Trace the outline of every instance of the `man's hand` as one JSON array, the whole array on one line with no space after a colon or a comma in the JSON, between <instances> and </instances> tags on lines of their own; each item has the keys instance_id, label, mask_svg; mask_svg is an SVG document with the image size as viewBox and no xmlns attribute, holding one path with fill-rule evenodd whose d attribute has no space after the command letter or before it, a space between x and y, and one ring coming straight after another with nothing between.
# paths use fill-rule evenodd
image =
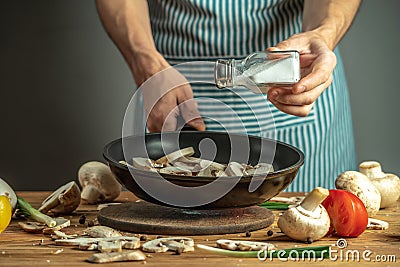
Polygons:
<instances>
[{"instance_id":1,"label":"man's hand","mask_svg":"<svg viewBox=\"0 0 400 267\"><path fill-rule=\"evenodd\" d=\"M332 82L332 74L336 64L336 57L320 35L311 31L294 35L274 47L267 48L268 51L283 50L298 50L300 53L300 59L301 75L302 79L289 90L284 88L271 88L268 92L268 99L280 110L286 113L298 116L307 116L310 112L316 100L322 93Z\"/></svg>"},{"instance_id":2,"label":"man's hand","mask_svg":"<svg viewBox=\"0 0 400 267\"><path fill-rule=\"evenodd\" d=\"M185 123L185 124L200 131L204 131L206 127L201 117L197 107L197 103L193 98L193 92L186 78L178 71L170 66L164 59L159 57L159 63L148 64L156 58L154 56L152 60L148 59L147 63L141 60L142 64L135 64L135 69L134 73L135 79L140 85L140 89L143 95L145 109L147 117L146 118L147 127L150 132L173 131L177 129L179 116Z\"/></svg>"}]
</instances>

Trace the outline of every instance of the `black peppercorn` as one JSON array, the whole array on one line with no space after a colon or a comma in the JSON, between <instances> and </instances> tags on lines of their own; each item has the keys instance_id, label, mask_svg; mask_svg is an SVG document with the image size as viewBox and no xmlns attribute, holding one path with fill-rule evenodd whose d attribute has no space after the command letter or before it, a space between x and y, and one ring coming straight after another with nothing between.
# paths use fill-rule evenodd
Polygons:
<instances>
[{"instance_id":1,"label":"black peppercorn","mask_svg":"<svg viewBox=\"0 0 400 267\"><path fill-rule=\"evenodd\" d=\"M94 225L94 221L92 220L88 222L88 227L93 227Z\"/></svg>"},{"instance_id":2,"label":"black peppercorn","mask_svg":"<svg viewBox=\"0 0 400 267\"><path fill-rule=\"evenodd\" d=\"M267 236L272 236L273 235L273 231L272 230L268 230L267 232Z\"/></svg>"},{"instance_id":3,"label":"black peppercorn","mask_svg":"<svg viewBox=\"0 0 400 267\"><path fill-rule=\"evenodd\" d=\"M250 231L246 231L245 236L247 237L251 237L251 232Z\"/></svg>"},{"instance_id":4,"label":"black peppercorn","mask_svg":"<svg viewBox=\"0 0 400 267\"><path fill-rule=\"evenodd\" d=\"M146 235L142 235L141 237L140 235L140 241L146 241L147 240L147 236Z\"/></svg>"},{"instance_id":5,"label":"black peppercorn","mask_svg":"<svg viewBox=\"0 0 400 267\"><path fill-rule=\"evenodd\" d=\"M306 240L306 243L309 244L313 243L313 239L310 237L309 236Z\"/></svg>"},{"instance_id":6,"label":"black peppercorn","mask_svg":"<svg viewBox=\"0 0 400 267\"><path fill-rule=\"evenodd\" d=\"M85 215L81 215L79 219L79 224L85 224L86 220L86 216Z\"/></svg>"}]
</instances>

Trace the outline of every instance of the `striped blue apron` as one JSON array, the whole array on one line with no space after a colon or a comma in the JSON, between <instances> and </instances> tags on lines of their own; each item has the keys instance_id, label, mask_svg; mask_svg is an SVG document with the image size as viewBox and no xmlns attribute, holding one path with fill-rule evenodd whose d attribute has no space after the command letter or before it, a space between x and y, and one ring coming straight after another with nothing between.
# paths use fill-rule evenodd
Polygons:
<instances>
[{"instance_id":1,"label":"striped blue apron","mask_svg":"<svg viewBox=\"0 0 400 267\"><path fill-rule=\"evenodd\" d=\"M308 117L298 117L286 114L275 108L264 95L255 94L244 88L235 88L235 90L217 89L214 85L205 83L191 84L194 94L199 104L199 110L206 124L207 130L238 132L272 138L294 145L305 153L305 162L297 177L287 190L308 192L317 186L334 188L334 181L338 174L346 170L355 170L356 163L351 116L347 87L339 51L335 50L338 63L333 74L333 83L318 99ZM185 62L207 60L213 62L219 58L243 58L252 52L264 50L301 31L302 10L303 0L235 0L229 1L207 0L148 0L153 34L158 51L173 65ZM189 80L196 79L213 82L209 67L177 67ZM227 105L237 116L232 118L226 110ZM210 101L201 99L214 99L218 101Z\"/></svg>"}]
</instances>

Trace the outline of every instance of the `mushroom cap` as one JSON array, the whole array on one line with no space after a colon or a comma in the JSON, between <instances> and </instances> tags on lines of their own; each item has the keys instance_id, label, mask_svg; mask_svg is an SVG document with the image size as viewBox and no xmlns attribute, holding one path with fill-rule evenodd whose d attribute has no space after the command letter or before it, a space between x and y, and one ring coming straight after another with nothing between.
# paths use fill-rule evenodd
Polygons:
<instances>
[{"instance_id":1,"label":"mushroom cap","mask_svg":"<svg viewBox=\"0 0 400 267\"><path fill-rule=\"evenodd\" d=\"M78 171L78 175L79 181L82 187L83 187L81 196L83 200L85 200L91 204L97 203L105 201L111 201L118 197L121 191L121 186L117 180L112 173L109 167L105 164L101 162L95 161L91 161L82 165ZM89 188L89 185L92 190L97 190L95 199L88 199L85 193L85 188Z\"/></svg>"},{"instance_id":2,"label":"mushroom cap","mask_svg":"<svg viewBox=\"0 0 400 267\"><path fill-rule=\"evenodd\" d=\"M400 180L398 176L394 174L384 174L386 175L382 178L370 178L370 179L372 183L378 190L380 192L381 198L380 208L385 208L395 206L400 196Z\"/></svg>"},{"instance_id":3,"label":"mushroom cap","mask_svg":"<svg viewBox=\"0 0 400 267\"><path fill-rule=\"evenodd\" d=\"M364 204L366 208L369 217L374 216L379 210L381 200L381 196L378 190L372 183L367 176L359 172L355 171L346 171L338 176L335 181L335 185L337 189L341 189L349 191L356 195Z\"/></svg>"},{"instance_id":4,"label":"mushroom cap","mask_svg":"<svg viewBox=\"0 0 400 267\"><path fill-rule=\"evenodd\" d=\"M279 228L288 236L293 239L301 241L306 241L310 238L313 240L317 240L325 236L328 232L330 228L330 219L328 214L325 208L321 204L312 212L304 210L300 205L289 209L282 214L279 218L277 223Z\"/></svg>"}]
</instances>

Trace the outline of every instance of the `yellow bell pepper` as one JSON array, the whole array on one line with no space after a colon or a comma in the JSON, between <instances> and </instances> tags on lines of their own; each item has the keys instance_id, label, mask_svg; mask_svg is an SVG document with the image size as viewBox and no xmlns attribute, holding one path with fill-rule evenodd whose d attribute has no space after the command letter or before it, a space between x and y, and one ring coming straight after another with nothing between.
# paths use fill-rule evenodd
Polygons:
<instances>
[{"instance_id":1,"label":"yellow bell pepper","mask_svg":"<svg viewBox=\"0 0 400 267\"><path fill-rule=\"evenodd\" d=\"M11 220L12 212L12 208L9 200L8 197L3 195L4 196L0 196L0 233L1 233L6 229L9 224Z\"/></svg>"}]
</instances>

